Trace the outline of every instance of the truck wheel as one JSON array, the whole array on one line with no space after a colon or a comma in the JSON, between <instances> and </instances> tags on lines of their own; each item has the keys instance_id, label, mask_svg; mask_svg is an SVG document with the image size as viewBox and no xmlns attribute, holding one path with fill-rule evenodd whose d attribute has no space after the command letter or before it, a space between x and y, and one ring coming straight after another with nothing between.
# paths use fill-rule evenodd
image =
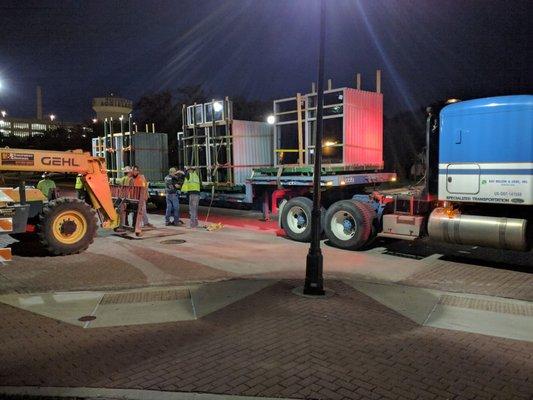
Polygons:
<instances>
[{"instance_id":1,"label":"truck wheel","mask_svg":"<svg viewBox=\"0 0 533 400\"><path fill-rule=\"evenodd\" d=\"M73 198L67 198L63 197L47 203L42 212L38 229L40 241L47 251L55 255L65 255L78 253L86 249L93 242L97 228L96 212L88 204L81 200Z\"/></svg>"},{"instance_id":2,"label":"truck wheel","mask_svg":"<svg viewBox=\"0 0 533 400\"><path fill-rule=\"evenodd\" d=\"M352 200L343 200L337 202L330 206L326 213L325 224L326 235L333 245L340 248L356 250L366 244L371 234L372 228L372 220L368 209L359 202Z\"/></svg>"},{"instance_id":3,"label":"truck wheel","mask_svg":"<svg viewBox=\"0 0 533 400\"><path fill-rule=\"evenodd\" d=\"M371 231L369 237L367 241L364 245L364 247L371 246L377 237L379 230L379 223L376 212L370 204L358 201L356 201L359 206L363 208L367 215L367 219L371 221Z\"/></svg>"}]
</instances>

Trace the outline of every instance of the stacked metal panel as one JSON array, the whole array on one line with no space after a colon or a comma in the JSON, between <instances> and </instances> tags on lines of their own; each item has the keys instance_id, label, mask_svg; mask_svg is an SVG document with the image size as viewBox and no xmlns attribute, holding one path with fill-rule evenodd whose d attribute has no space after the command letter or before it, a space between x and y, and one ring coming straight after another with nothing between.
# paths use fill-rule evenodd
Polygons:
<instances>
[{"instance_id":1,"label":"stacked metal panel","mask_svg":"<svg viewBox=\"0 0 533 400\"><path fill-rule=\"evenodd\" d=\"M167 134L163 133L152 133L140 132L132 135L132 152L127 151L123 151L123 139L122 134L113 134L113 151L108 153L111 161L107 167L112 176L119 177L123 175L122 171L125 166L134 164L139 166L143 174L148 181L161 181L168 172L168 149ZM101 137L92 139L92 155L105 158L105 148L112 148L104 145L104 138ZM124 133L129 137L129 132Z\"/></svg>"},{"instance_id":2,"label":"stacked metal panel","mask_svg":"<svg viewBox=\"0 0 533 400\"><path fill-rule=\"evenodd\" d=\"M271 166L273 157L272 128L265 122L244 121L232 119L232 103L227 99L184 107L183 112L184 125L183 132L180 136L180 146L183 152L183 162L185 166L195 166L198 170L204 184L213 184L216 188L228 189L245 184L246 180L251 177L253 167Z\"/></svg>"},{"instance_id":3,"label":"stacked metal panel","mask_svg":"<svg viewBox=\"0 0 533 400\"><path fill-rule=\"evenodd\" d=\"M383 169L383 97L381 93L358 90L350 88L327 89L324 93L324 129L322 147L323 154L322 163L341 166L356 169ZM308 165L314 163L314 152L315 148L314 135L316 128L316 92L299 96L301 105L298 107L297 97L282 99L274 101L274 115L276 119L274 138L275 165ZM300 123L300 133L297 127Z\"/></svg>"},{"instance_id":4,"label":"stacked metal panel","mask_svg":"<svg viewBox=\"0 0 533 400\"><path fill-rule=\"evenodd\" d=\"M251 177L253 168L272 166L273 154L272 127L266 123L251 121L233 120L233 126L232 139L234 181L236 185L244 185L247 179Z\"/></svg>"}]
</instances>

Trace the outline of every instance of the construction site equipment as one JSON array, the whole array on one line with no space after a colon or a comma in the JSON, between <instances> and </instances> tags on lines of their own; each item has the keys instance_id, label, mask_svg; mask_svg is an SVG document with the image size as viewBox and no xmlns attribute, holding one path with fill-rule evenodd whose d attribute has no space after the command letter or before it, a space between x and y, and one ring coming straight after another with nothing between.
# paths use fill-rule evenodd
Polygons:
<instances>
[{"instance_id":1,"label":"construction site equipment","mask_svg":"<svg viewBox=\"0 0 533 400\"><path fill-rule=\"evenodd\" d=\"M14 173L19 182L18 189L1 188L0 213L4 221L11 221L11 226L1 232L17 236L21 240L37 235L42 246L53 255L64 255L77 253L86 249L93 241L97 228L97 215L103 228L112 229L118 226L119 220L112 197L104 160L79 150L63 152L40 150L2 148L0 152L0 173ZM55 198L49 201L36 189L27 189L23 173L34 173L36 172L67 173L80 175L86 195L86 200L69 197Z\"/></svg>"},{"instance_id":2,"label":"construction site equipment","mask_svg":"<svg viewBox=\"0 0 533 400\"><path fill-rule=\"evenodd\" d=\"M120 228L133 230L136 236L142 236L142 221L143 217L146 212L147 188L138 186L119 186L111 185L111 192L120 216ZM131 227L126 226L125 221L127 216L127 214L134 210L135 219Z\"/></svg>"}]
</instances>

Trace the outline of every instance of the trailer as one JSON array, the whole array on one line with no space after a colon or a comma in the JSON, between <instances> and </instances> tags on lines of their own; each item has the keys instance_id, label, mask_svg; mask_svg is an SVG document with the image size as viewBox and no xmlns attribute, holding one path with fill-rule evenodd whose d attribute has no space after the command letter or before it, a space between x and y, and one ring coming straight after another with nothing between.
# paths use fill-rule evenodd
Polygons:
<instances>
[{"instance_id":1,"label":"trailer","mask_svg":"<svg viewBox=\"0 0 533 400\"><path fill-rule=\"evenodd\" d=\"M178 133L178 144L182 158L183 166L195 166L201 177L203 190L200 195L202 200L242 205L262 210L266 220L275 215L281 216L279 208L282 202L297 197L305 197L299 216L301 227L287 233L289 237L298 240L308 240L311 231L307 223L308 207L312 193L314 152L315 146L313 136L316 123L316 91L313 85L311 92L273 101L273 124L253 121L242 121L233 119L233 105L229 98L214 100L203 104L183 105L182 114L183 122L182 131ZM325 206L354 193L365 193L376 189L380 184L396 181L396 173L383 172L383 96L380 90L380 74L378 70L377 77L377 88L375 92L345 87L333 88L330 79L325 95L325 136L323 156L322 196ZM152 183L149 187L149 197L152 202L162 205L165 196L164 185L160 183Z\"/></svg>"}]
</instances>

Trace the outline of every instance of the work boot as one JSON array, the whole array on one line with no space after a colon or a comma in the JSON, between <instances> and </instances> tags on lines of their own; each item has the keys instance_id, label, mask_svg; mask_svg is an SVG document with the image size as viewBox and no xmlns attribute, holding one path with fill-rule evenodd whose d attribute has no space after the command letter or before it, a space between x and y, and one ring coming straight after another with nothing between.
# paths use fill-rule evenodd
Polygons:
<instances>
[{"instance_id":1,"label":"work boot","mask_svg":"<svg viewBox=\"0 0 533 400\"><path fill-rule=\"evenodd\" d=\"M170 226L175 225L175 223L168 221L166 223L165 221L165 226Z\"/></svg>"}]
</instances>

